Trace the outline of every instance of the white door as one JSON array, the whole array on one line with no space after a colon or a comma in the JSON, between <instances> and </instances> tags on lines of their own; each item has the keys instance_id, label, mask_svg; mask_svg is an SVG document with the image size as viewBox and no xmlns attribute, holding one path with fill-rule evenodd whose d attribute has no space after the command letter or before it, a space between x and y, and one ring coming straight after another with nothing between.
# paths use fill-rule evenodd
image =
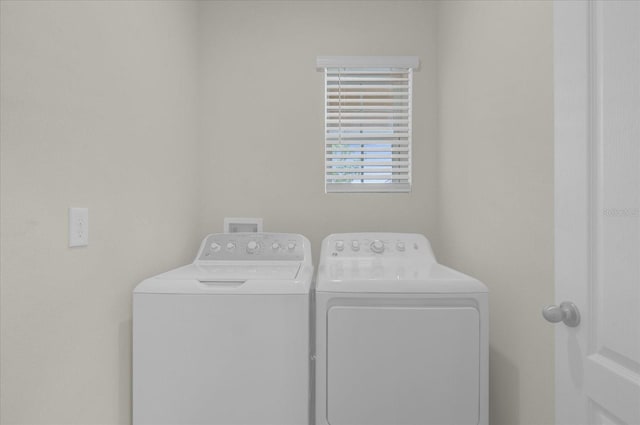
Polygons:
<instances>
[{"instance_id":1,"label":"white door","mask_svg":"<svg viewBox=\"0 0 640 425\"><path fill-rule=\"evenodd\" d=\"M555 138L556 150L555 181L556 305L565 300L575 303L581 314L581 323L573 328L559 322L556 327L556 424L640 424L640 89L640 0L607 1L559 1L555 3Z\"/></svg>"}]
</instances>

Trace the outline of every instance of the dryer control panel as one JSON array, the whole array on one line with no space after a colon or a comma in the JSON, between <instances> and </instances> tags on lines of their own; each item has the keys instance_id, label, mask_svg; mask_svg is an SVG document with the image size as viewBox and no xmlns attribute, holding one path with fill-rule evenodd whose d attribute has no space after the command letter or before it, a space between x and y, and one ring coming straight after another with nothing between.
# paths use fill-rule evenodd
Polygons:
<instances>
[{"instance_id":1,"label":"dryer control panel","mask_svg":"<svg viewBox=\"0 0 640 425\"><path fill-rule=\"evenodd\" d=\"M421 259L430 258L435 260L429 241L422 235L418 234L396 233L344 233L340 234L333 234L326 238L323 243L323 252L325 256L343 258L347 257L356 258L382 257L405 258L410 259L417 258Z\"/></svg>"},{"instance_id":2,"label":"dryer control panel","mask_svg":"<svg viewBox=\"0 0 640 425\"><path fill-rule=\"evenodd\" d=\"M308 240L303 236L298 234L276 233L224 233L208 235L203 242L195 262L204 261L257 261L261 260L270 261L303 261L308 248Z\"/></svg>"}]
</instances>

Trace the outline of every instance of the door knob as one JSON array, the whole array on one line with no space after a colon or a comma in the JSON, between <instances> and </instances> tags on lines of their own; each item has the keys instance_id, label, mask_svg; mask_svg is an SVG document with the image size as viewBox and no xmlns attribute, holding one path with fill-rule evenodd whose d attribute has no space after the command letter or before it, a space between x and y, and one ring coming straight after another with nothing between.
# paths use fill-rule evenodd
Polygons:
<instances>
[{"instance_id":1,"label":"door knob","mask_svg":"<svg viewBox=\"0 0 640 425\"><path fill-rule=\"evenodd\" d=\"M560 304L560 306L552 305L545 306L542 311L543 318L552 323L556 323L562 321L566 325L570 327L575 327L579 325L580 321L580 314L578 309L574 303L566 301Z\"/></svg>"}]
</instances>

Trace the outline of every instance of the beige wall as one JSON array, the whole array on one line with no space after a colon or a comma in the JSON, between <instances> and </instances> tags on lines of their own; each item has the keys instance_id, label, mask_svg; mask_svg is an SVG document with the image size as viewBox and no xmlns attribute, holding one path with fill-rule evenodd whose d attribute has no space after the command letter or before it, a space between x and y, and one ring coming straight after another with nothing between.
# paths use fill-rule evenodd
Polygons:
<instances>
[{"instance_id":1,"label":"beige wall","mask_svg":"<svg viewBox=\"0 0 640 425\"><path fill-rule=\"evenodd\" d=\"M513 2L447 1L438 7L439 167L438 213L440 261L482 279L490 288L491 333L490 372L491 421L492 425L537 424L553 424L553 327L541 319L540 308L553 300L553 150L552 3L531 1Z\"/></svg>"},{"instance_id":2,"label":"beige wall","mask_svg":"<svg viewBox=\"0 0 640 425\"><path fill-rule=\"evenodd\" d=\"M264 217L264 230L299 232L308 236L317 256L322 238L331 233L347 231L399 231L418 232L433 236L435 231L436 167L435 7L431 2L306 1L302 2L262 1L217 2L203 3L201 11L202 133L201 166L204 204L201 224L203 231L220 231L224 216ZM323 74L314 69L317 55L418 55L421 60L421 69L414 73L414 184L412 194L325 194L323 183L324 152L323 125Z\"/></svg>"},{"instance_id":3,"label":"beige wall","mask_svg":"<svg viewBox=\"0 0 640 425\"><path fill-rule=\"evenodd\" d=\"M321 238L332 232L373 230L427 233L441 261L483 279L491 289L491 424L551 424L553 407L552 328L540 320L539 308L552 299L552 16L550 3L453 1L439 3L382 1L90 2L11 2L1 1L1 131L0 410L0 423L128 423L130 419L130 369L131 289L142 278L191 260L202 234L221 230L223 216L263 216L266 230L300 232L310 237L317 257ZM414 76L414 189L412 194L323 194L323 75L315 70L316 55L373 55L418 55L423 66ZM90 247L67 249L67 207L90 207Z\"/></svg>"},{"instance_id":4,"label":"beige wall","mask_svg":"<svg viewBox=\"0 0 640 425\"><path fill-rule=\"evenodd\" d=\"M196 78L196 7L185 2L1 2L1 280L0 423L60 424L129 423L130 417L131 290L142 278L187 261L194 255L199 239L196 222L197 197ZM67 210L71 205L90 208L90 243L87 248L67 248Z\"/></svg>"}]
</instances>

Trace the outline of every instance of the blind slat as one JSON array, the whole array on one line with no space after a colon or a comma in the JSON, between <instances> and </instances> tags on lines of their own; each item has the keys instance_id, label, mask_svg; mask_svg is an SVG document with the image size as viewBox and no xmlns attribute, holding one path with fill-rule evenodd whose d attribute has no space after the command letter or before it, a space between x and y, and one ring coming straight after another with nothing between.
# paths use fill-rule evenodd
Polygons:
<instances>
[{"instance_id":1,"label":"blind slat","mask_svg":"<svg viewBox=\"0 0 640 425\"><path fill-rule=\"evenodd\" d=\"M347 169L350 171L355 171L362 167L388 167L387 171L399 171L409 166L409 161L391 161L355 160L353 161L330 161L326 167L327 171L342 170ZM368 171L368 169L364 168L363 171Z\"/></svg>"},{"instance_id":2,"label":"blind slat","mask_svg":"<svg viewBox=\"0 0 640 425\"><path fill-rule=\"evenodd\" d=\"M369 85L369 86L361 84L346 84L341 86L335 85L327 86L328 88L341 89L355 89L370 88L378 90L383 89L409 89L409 85L393 84L377 85L373 86Z\"/></svg>"},{"instance_id":3,"label":"blind slat","mask_svg":"<svg viewBox=\"0 0 640 425\"><path fill-rule=\"evenodd\" d=\"M396 90L376 91L372 91L372 89L376 89L378 88L367 87L363 87L359 90L342 90L338 87L332 87L327 91L327 95L332 97L340 95L344 97L353 96L379 96L383 97L392 96L399 96L408 97L406 90Z\"/></svg>"},{"instance_id":4,"label":"blind slat","mask_svg":"<svg viewBox=\"0 0 640 425\"><path fill-rule=\"evenodd\" d=\"M342 128L352 129L365 128L369 127L359 127L362 126L375 126L380 127L381 125L385 128L398 128L395 126L404 126L403 128L409 128L405 126L409 123L409 120L396 120L392 121L375 119L363 121L359 120L335 119L327 120L327 127L333 129L341 125Z\"/></svg>"},{"instance_id":5,"label":"blind slat","mask_svg":"<svg viewBox=\"0 0 640 425\"><path fill-rule=\"evenodd\" d=\"M407 176L401 177L391 177L388 175L370 175L366 176L358 175L346 175L342 176L332 176L327 182L338 184L352 184L351 179L362 180L374 182L378 182L383 181L399 183L402 182L408 182L409 180Z\"/></svg>"},{"instance_id":6,"label":"blind slat","mask_svg":"<svg viewBox=\"0 0 640 425\"><path fill-rule=\"evenodd\" d=\"M348 110L351 111L374 111L378 112L387 111L394 111L407 110L411 107L409 105L401 106L345 106L341 105L337 106L331 106L327 105L327 112L336 112Z\"/></svg>"},{"instance_id":7,"label":"blind slat","mask_svg":"<svg viewBox=\"0 0 640 425\"><path fill-rule=\"evenodd\" d=\"M327 132L336 131L342 131L342 135L346 132L354 132L356 131L362 133L371 134L373 135L377 132L385 131L404 132L406 133L409 129L408 127L404 126L378 126L374 127L370 126L355 126L357 125L349 126L336 126L327 127Z\"/></svg>"},{"instance_id":8,"label":"blind slat","mask_svg":"<svg viewBox=\"0 0 640 425\"><path fill-rule=\"evenodd\" d=\"M404 146L406 150L410 150L410 147L407 141L395 141L391 143L387 140L367 140L366 142L354 144L355 143L348 143L338 144L331 142L326 142L327 149L331 146L336 145L353 147L360 146L362 147L355 150L362 151L366 151L365 146L375 146L384 147L383 151L388 151L397 150ZM331 149L338 151L348 151L342 148L337 147Z\"/></svg>"},{"instance_id":9,"label":"blind slat","mask_svg":"<svg viewBox=\"0 0 640 425\"><path fill-rule=\"evenodd\" d=\"M334 108L341 105L364 104L378 103L383 104L387 103L400 104L406 104L408 107L408 99L397 99L391 98L385 99L379 98L363 99L357 98L351 99L339 98L330 98L326 101L330 104L330 106Z\"/></svg>"},{"instance_id":10,"label":"blind slat","mask_svg":"<svg viewBox=\"0 0 640 425\"><path fill-rule=\"evenodd\" d=\"M334 74L334 76L327 77L327 83L337 83L341 86L344 82L348 84L354 82L367 82L376 87L379 84L372 84L375 82L408 82L408 77L393 77L380 75L379 77L367 76L366 77L346 74Z\"/></svg>"},{"instance_id":11,"label":"blind slat","mask_svg":"<svg viewBox=\"0 0 640 425\"><path fill-rule=\"evenodd\" d=\"M349 183L349 182L345 180L364 180L389 181L393 180L398 181L407 181L410 179L406 176L394 176L387 174L384 175L380 174L363 175L357 174L345 174L343 175L339 175L328 177L331 181L338 183L338 182Z\"/></svg>"},{"instance_id":12,"label":"blind slat","mask_svg":"<svg viewBox=\"0 0 640 425\"><path fill-rule=\"evenodd\" d=\"M370 111L365 113L361 112L347 112L340 111L336 112L327 112L327 117L333 118L342 117L342 119L351 118L375 119L379 119L379 117L384 117L385 119L392 120L396 118L408 118L409 115L408 112L401 112L403 113L395 112L391 113L385 112Z\"/></svg>"},{"instance_id":13,"label":"blind slat","mask_svg":"<svg viewBox=\"0 0 640 425\"><path fill-rule=\"evenodd\" d=\"M327 154L326 157L328 159L385 159L407 159L410 157L406 154L386 154L388 153L380 154L376 153L364 154L359 155L354 153L348 154Z\"/></svg>"},{"instance_id":14,"label":"blind slat","mask_svg":"<svg viewBox=\"0 0 640 425\"><path fill-rule=\"evenodd\" d=\"M326 148L327 155L333 152L390 152L409 152L409 145L402 146L398 146L390 148L388 147L336 147L335 145L331 145Z\"/></svg>"},{"instance_id":15,"label":"blind slat","mask_svg":"<svg viewBox=\"0 0 640 425\"><path fill-rule=\"evenodd\" d=\"M409 171L407 162L402 166L393 166L391 161L385 162L374 162L372 161L370 165L369 162L350 163L340 162L329 162L325 168L327 173L392 173L390 172L399 173L405 173Z\"/></svg>"},{"instance_id":16,"label":"blind slat","mask_svg":"<svg viewBox=\"0 0 640 425\"><path fill-rule=\"evenodd\" d=\"M393 132L388 134L380 133L370 133L366 134L358 133L351 133L343 131L339 133L331 132L329 128L326 134L326 139L328 140L343 139L341 140L362 139L369 139L373 140L382 139L408 139L409 135L408 133Z\"/></svg>"}]
</instances>

